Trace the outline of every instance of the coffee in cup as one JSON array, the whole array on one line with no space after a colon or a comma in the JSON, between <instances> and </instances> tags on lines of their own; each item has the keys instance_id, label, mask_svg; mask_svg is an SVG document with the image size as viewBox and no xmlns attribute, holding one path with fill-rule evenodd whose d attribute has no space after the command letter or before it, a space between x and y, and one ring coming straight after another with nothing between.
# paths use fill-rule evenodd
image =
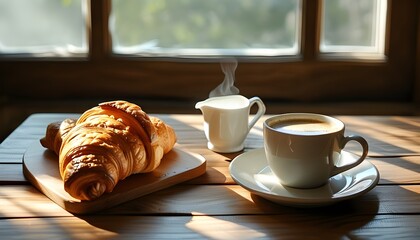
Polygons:
<instances>
[{"instance_id":1,"label":"coffee in cup","mask_svg":"<svg viewBox=\"0 0 420 240\"><path fill-rule=\"evenodd\" d=\"M331 124L328 122L318 120L314 119L290 119L288 120L280 121L272 123L271 127L279 131L292 134L303 135L317 135L330 132L336 130L338 126Z\"/></svg>"},{"instance_id":2,"label":"coffee in cup","mask_svg":"<svg viewBox=\"0 0 420 240\"><path fill-rule=\"evenodd\" d=\"M363 137L355 135L348 136L344 136L345 127L344 123L337 119L332 117L318 114L306 113L290 113L273 116L267 119L263 124L264 146L267 160L271 169L283 185L291 187L302 188L313 188L318 187L326 183L330 177L354 167L361 163L366 158L368 151L368 143ZM349 141L355 141L359 143L363 149L361 157L354 162L342 166L338 166L342 150Z\"/></svg>"}]
</instances>

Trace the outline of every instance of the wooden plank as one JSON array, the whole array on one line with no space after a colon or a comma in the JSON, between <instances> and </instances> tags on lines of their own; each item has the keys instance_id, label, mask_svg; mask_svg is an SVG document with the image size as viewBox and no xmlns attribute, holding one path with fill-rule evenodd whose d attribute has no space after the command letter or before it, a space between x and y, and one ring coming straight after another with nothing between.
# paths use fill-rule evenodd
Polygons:
<instances>
[{"instance_id":1,"label":"wooden plank","mask_svg":"<svg viewBox=\"0 0 420 240\"><path fill-rule=\"evenodd\" d=\"M61 121L67 118L78 118L80 115L80 113L37 113L29 116L22 124L23 125L38 126L46 126L48 123L56 121Z\"/></svg>"},{"instance_id":2,"label":"wooden plank","mask_svg":"<svg viewBox=\"0 0 420 240\"><path fill-rule=\"evenodd\" d=\"M420 155L420 133L419 129L420 125L420 118L416 117L407 117L391 116L387 117L371 116L339 116L337 117L346 124L346 134L356 134L365 137L368 142L370 147L369 152L369 156L393 156L416 155Z\"/></svg>"},{"instance_id":3,"label":"wooden plank","mask_svg":"<svg viewBox=\"0 0 420 240\"><path fill-rule=\"evenodd\" d=\"M28 137L26 138L7 138L2 144L2 149L9 149L13 151L20 152L25 152L28 147L35 142L39 142L39 138L32 138Z\"/></svg>"},{"instance_id":4,"label":"wooden plank","mask_svg":"<svg viewBox=\"0 0 420 240\"><path fill-rule=\"evenodd\" d=\"M5 184L3 185L10 184L26 184L28 183L26 179L24 177L22 171L22 164L0 164L0 184Z\"/></svg>"},{"instance_id":5,"label":"wooden plank","mask_svg":"<svg viewBox=\"0 0 420 240\"><path fill-rule=\"evenodd\" d=\"M14 149L13 148L10 152L10 149L1 148L1 145L0 147L0 164L7 163L22 163L22 157L24 153L24 151L18 151Z\"/></svg>"},{"instance_id":6,"label":"wooden plank","mask_svg":"<svg viewBox=\"0 0 420 240\"><path fill-rule=\"evenodd\" d=\"M232 216L97 216L34 218L0 219L0 233L4 238L33 239L60 239L64 238L77 239L106 239L110 238L149 239L255 239L259 238L268 239L357 239L417 239L420 222L420 216L416 215L356 215L351 218L338 214L332 215L327 213L317 216L308 214L290 215L274 215L256 216L252 215Z\"/></svg>"},{"instance_id":7,"label":"wooden plank","mask_svg":"<svg viewBox=\"0 0 420 240\"><path fill-rule=\"evenodd\" d=\"M347 126L347 134L357 134L365 137L368 141L370 145L369 156L389 156L420 155L420 131L417 130L420 126L420 118L410 117L384 117L338 116ZM32 115L1 144L2 147L10 149L18 149L23 150L27 148L32 141L36 141L43 136L47 124L53 121L61 120L67 117L76 117L79 115L65 114L36 114ZM155 115L162 118L170 124L175 126L178 137L178 143L189 148L206 148L206 140L202 128L202 115L175 114L173 115ZM264 116L256 125L252 130L246 140L246 148L259 148L263 147L262 129L262 123L268 116ZM358 151L357 146L350 146L350 150Z\"/></svg>"},{"instance_id":8,"label":"wooden plank","mask_svg":"<svg viewBox=\"0 0 420 240\"><path fill-rule=\"evenodd\" d=\"M406 156L408 157L384 158L368 158L378 169L380 173L379 185L396 184L420 184L420 156ZM241 153L223 154L214 153L207 149L194 149L191 151L197 153L205 158L207 162L206 173L199 177L185 183L188 184L236 184L231 177L228 169L231 159L232 159ZM22 160L21 154L6 154L7 158L3 158L2 149L0 149L0 183L5 183L9 182L18 183L26 183L27 181L23 176L21 164ZM17 164L8 164L10 163L19 163Z\"/></svg>"},{"instance_id":9,"label":"wooden plank","mask_svg":"<svg viewBox=\"0 0 420 240\"><path fill-rule=\"evenodd\" d=\"M387 117L381 116L336 116L346 124L347 128L346 134L357 134L365 137L368 141L370 145L370 156L389 156L412 155L420 155L420 133L418 129L420 126L420 118L414 117L405 117L391 116ZM206 147L206 140L203 132L202 121L202 116L199 114L176 114L168 115L156 114L156 115L175 127L178 137L178 142L189 147ZM29 117L22 125L22 127L31 126L46 126L48 122L59 120L69 116L74 117L78 115L54 114L36 114ZM246 141L246 148L258 148L263 147L262 128L262 122L271 115L267 115L260 119L250 133ZM39 133L33 132L37 130L31 130L33 134L43 134L43 130L39 129ZM357 151L357 146L351 149Z\"/></svg>"},{"instance_id":10,"label":"wooden plank","mask_svg":"<svg viewBox=\"0 0 420 240\"><path fill-rule=\"evenodd\" d=\"M368 158L378 169L380 173L380 179L379 184L420 184L420 156L406 156L408 157L388 158Z\"/></svg>"},{"instance_id":11,"label":"wooden plank","mask_svg":"<svg viewBox=\"0 0 420 240\"><path fill-rule=\"evenodd\" d=\"M317 215L327 212L339 212L342 214L349 214L356 213L361 214L420 213L420 186L416 185L404 186L378 186L370 192L363 196L322 208L295 208L273 203L263 198L250 193L241 187L236 185L208 186L191 186L181 185L146 196L109 210L104 212L107 214L111 213L118 214L124 213L129 214L152 214L158 213L219 215L242 214L279 214L292 213L290 214L309 213Z\"/></svg>"},{"instance_id":12,"label":"wooden plank","mask_svg":"<svg viewBox=\"0 0 420 240\"><path fill-rule=\"evenodd\" d=\"M217 185L213 186L178 185L173 187L144 196L112 208L95 213L101 215L215 215L243 215L250 214L255 215L288 214L308 214L316 216L328 213L342 215L362 214L366 215L385 214L420 214L420 185L414 185L400 186L396 185L386 186L378 186L365 195L329 206L318 208L295 208L273 203L251 193L237 185ZM15 186L0 186L0 216L15 217L29 217L36 216L40 217L61 216L67 216L68 212L62 209L52 201L29 185L17 185Z\"/></svg>"},{"instance_id":13,"label":"wooden plank","mask_svg":"<svg viewBox=\"0 0 420 240\"><path fill-rule=\"evenodd\" d=\"M33 187L28 185L18 185L14 186L10 185L2 185L0 188L0 205L2 206L0 210L0 217L5 218L9 218L47 216L71 216L71 214L63 209L61 207L54 203L41 193Z\"/></svg>"}]
</instances>

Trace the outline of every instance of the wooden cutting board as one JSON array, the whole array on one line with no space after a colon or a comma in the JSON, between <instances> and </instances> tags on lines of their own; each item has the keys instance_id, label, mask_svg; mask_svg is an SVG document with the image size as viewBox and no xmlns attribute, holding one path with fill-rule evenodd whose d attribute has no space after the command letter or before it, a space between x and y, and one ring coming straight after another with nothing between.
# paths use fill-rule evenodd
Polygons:
<instances>
[{"instance_id":1,"label":"wooden cutting board","mask_svg":"<svg viewBox=\"0 0 420 240\"><path fill-rule=\"evenodd\" d=\"M152 172L148 173L132 175L118 183L113 192L105 194L96 200L90 201L81 201L70 196L64 189L64 185L59 173L58 166L58 157L52 152L43 148L39 143L35 143L28 148L23 157L23 171L24 175L32 184L53 201L60 206L71 213L82 214L94 212L111 207L136 198L174 185L197 177L206 172L206 161L202 156L176 147L171 151L165 155L159 167Z\"/></svg>"}]
</instances>

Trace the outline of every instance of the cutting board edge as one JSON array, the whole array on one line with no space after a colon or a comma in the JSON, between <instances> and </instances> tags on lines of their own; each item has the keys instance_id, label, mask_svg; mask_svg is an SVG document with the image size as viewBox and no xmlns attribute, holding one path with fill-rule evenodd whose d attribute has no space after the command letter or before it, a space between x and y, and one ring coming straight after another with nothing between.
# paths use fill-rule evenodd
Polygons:
<instances>
[{"instance_id":1,"label":"cutting board edge","mask_svg":"<svg viewBox=\"0 0 420 240\"><path fill-rule=\"evenodd\" d=\"M107 199L99 199L91 201L82 201L78 202L69 200L59 196L57 192L51 190L44 184L29 170L25 159L26 151L22 158L23 174L28 181L43 194L55 203L67 211L74 214L84 214L96 212L113 207L118 205L152 193L178 184L195 178L200 176L206 172L206 160L201 155L179 148L173 150L184 152L199 159L195 167L189 169L174 176L163 179L158 187L148 186L145 191L140 193L135 191L128 193L129 196L123 199L115 196L111 196L115 201L110 200L108 195ZM27 151L31 151L29 147Z\"/></svg>"}]
</instances>

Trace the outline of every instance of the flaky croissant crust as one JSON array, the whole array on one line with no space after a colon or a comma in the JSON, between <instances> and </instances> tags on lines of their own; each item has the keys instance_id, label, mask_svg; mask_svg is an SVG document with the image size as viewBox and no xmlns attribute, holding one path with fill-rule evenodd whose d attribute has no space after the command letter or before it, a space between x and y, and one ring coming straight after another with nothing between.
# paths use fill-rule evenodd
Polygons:
<instances>
[{"instance_id":1,"label":"flaky croissant crust","mask_svg":"<svg viewBox=\"0 0 420 240\"><path fill-rule=\"evenodd\" d=\"M150 117L137 105L124 101L104 102L85 112L76 120L67 119L60 123L53 123L48 126L46 136L40 141L43 146L57 153L59 157L59 170L64 183L65 190L72 196L81 200L91 200L97 198L106 192L111 192L118 182L132 174L150 172L158 167L164 154L172 149L176 141L176 135L172 128L156 117Z\"/></svg>"}]
</instances>

